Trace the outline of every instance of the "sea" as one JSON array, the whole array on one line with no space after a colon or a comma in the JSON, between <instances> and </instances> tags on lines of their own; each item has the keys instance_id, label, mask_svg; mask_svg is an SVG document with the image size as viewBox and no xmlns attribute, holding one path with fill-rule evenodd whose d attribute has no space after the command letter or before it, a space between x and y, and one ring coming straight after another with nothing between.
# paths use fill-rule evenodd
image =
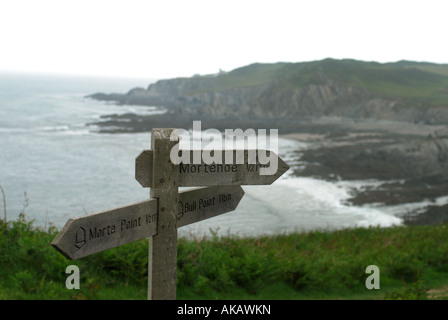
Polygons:
<instances>
[{"instance_id":1,"label":"sea","mask_svg":"<svg viewBox=\"0 0 448 320\"><path fill-rule=\"evenodd\" d=\"M99 126L87 125L102 120L106 115L132 113L139 115L150 115L160 112L159 107L122 106L86 98L90 94L98 92L113 93L124 93L135 87L146 87L157 79L106 78L83 76L49 75L9 73L0 73L0 184L2 191L0 195L0 219L15 220L22 214L36 226L43 228L53 226L60 228L71 218L102 211L148 199L150 190L142 187L135 179L135 159L144 149L150 149L151 132L135 133L99 133ZM308 177L297 177L292 172L305 164L300 160L301 152L312 146L307 143L279 137L278 142L278 154L292 168L271 185L243 186L245 194L235 211L180 228L178 236L193 237L202 237L214 234L244 237L347 228L376 226L385 227L403 224L403 214L425 207L428 203L413 203L394 206L373 205L365 206L351 206L346 201L358 190L370 187L380 187L385 181L370 180L362 181L326 181Z\"/></svg>"}]
</instances>

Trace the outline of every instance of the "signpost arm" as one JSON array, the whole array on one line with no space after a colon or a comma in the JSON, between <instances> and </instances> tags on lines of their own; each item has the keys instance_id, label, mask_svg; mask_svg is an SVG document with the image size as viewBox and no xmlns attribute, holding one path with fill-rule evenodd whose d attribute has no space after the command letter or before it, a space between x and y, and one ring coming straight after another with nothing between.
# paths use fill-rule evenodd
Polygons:
<instances>
[{"instance_id":1,"label":"signpost arm","mask_svg":"<svg viewBox=\"0 0 448 320\"><path fill-rule=\"evenodd\" d=\"M176 295L177 250L177 232L178 186L178 178L179 174L178 167L171 162L170 155L171 149L178 141L178 137L170 139L171 135L178 134L172 129L152 129L152 135L151 142L153 153L153 165L152 169L153 183L150 192L150 197L158 200L158 208L157 235L149 238L148 284L148 300L176 300Z\"/></svg>"}]
</instances>

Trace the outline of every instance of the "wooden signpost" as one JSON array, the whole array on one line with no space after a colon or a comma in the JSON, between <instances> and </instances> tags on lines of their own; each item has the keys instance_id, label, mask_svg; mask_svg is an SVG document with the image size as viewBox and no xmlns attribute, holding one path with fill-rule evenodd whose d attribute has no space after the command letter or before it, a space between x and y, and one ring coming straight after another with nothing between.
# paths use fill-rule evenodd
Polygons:
<instances>
[{"instance_id":1,"label":"wooden signpost","mask_svg":"<svg viewBox=\"0 0 448 320\"><path fill-rule=\"evenodd\" d=\"M177 228L235 210L243 196L244 192L240 185L271 184L290 168L281 158L274 154L267 155L277 157L278 168L273 175L260 175L260 169L264 167L258 158L252 163L247 160L251 150L243 151L243 163L229 164L224 162L208 164L204 163L196 164L173 163L170 158L170 152L179 140L171 137L174 129L152 129L151 150L144 150L136 159L136 179L144 187L150 187L150 199L123 207L70 219L60 231L51 244L68 259L77 259L144 238L149 238L148 289L148 299L176 299L177 245ZM183 186L206 186L179 192L177 188ZM238 151L234 150L235 156Z\"/></svg>"}]
</instances>

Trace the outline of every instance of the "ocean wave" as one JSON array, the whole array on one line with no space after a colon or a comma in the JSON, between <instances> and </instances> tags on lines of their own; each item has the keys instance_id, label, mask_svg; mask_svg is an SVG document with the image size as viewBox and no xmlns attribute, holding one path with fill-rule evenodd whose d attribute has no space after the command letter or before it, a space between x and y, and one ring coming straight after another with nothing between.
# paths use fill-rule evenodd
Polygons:
<instances>
[{"instance_id":1,"label":"ocean wave","mask_svg":"<svg viewBox=\"0 0 448 320\"><path fill-rule=\"evenodd\" d=\"M353 189L361 189L365 187L380 186L382 182L373 180L349 182L349 181L339 182L333 182L304 177L297 177L278 181L277 183L284 185L293 190L297 196L289 201L299 209L307 211L312 215L321 215L322 218L327 218L329 224L335 225L335 221L339 221L340 227L355 227L378 226L385 227L402 224L402 219L390 212L379 207L369 207L348 205L347 200L352 197Z\"/></svg>"},{"instance_id":2,"label":"ocean wave","mask_svg":"<svg viewBox=\"0 0 448 320\"><path fill-rule=\"evenodd\" d=\"M131 114L145 116L163 114L168 111L166 108L158 106L151 106L129 105L117 105L102 101L98 101L86 100L89 105L94 105L93 111L97 112L90 117L94 119L98 119L108 115L116 115Z\"/></svg>"},{"instance_id":3,"label":"ocean wave","mask_svg":"<svg viewBox=\"0 0 448 320\"><path fill-rule=\"evenodd\" d=\"M70 129L68 125L57 125L55 126L49 126L37 127L36 129L37 131L52 132L66 131Z\"/></svg>"},{"instance_id":4,"label":"ocean wave","mask_svg":"<svg viewBox=\"0 0 448 320\"><path fill-rule=\"evenodd\" d=\"M161 107L151 106L135 106L129 105L131 106L121 107L124 109L122 113L131 113L137 115L145 115L143 116L152 115L163 114L167 112L167 109Z\"/></svg>"},{"instance_id":5,"label":"ocean wave","mask_svg":"<svg viewBox=\"0 0 448 320\"><path fill-rule=\"evenodd\" d=\"M75 126L73 127L65 125L57 125L55 126L41 126L37 127L17 128L0 128L0 132L6 134L24 134L28 135L33 134L52 134L75 135L82 135L94 133L94 131L84 126Z\"/></svg>"},{"instance_id":6,"label":"ocean wave","mask_svg":"<svg viewBox=\"0 0 448 320\"><path fill-rule=\"evenodd\" d=\"M382 210L396 216L401 217L408 214L418 214L424 212L428 206L443 206L448 204L448 196L442 196L432 200L428 199L418 202L407 203L396 205L382 206Z\"/></svg>"},{"instance_id":7,"label":"ocean wave","mask_svg":"<svg viewBox=\"0 0 448 320\"><path fill-rule=\"evenodd\" d=\"M5 133L21 133L30 132L30 129L28 128L1 128L0 126L0 132Z\"/></svg>"}]
</instances>

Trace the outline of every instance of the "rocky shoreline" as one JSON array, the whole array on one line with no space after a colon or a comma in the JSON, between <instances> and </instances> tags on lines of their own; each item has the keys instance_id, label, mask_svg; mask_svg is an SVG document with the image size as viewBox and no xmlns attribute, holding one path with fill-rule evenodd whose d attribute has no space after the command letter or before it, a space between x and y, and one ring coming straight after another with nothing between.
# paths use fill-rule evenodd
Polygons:
<instances>
[{"instance_id":1,"label":"rocky shoreline","mask_svg":"<svg viewBox=\"0 0 448 320\"><path fill-rule=\"evenodd\" d=\"M440 197L448 196L448 127L443 125L429 125L404 122L357 120L330 118L302 119L302 121L293 121L269 119L263 121L259 119L201 117L202 129L215 128L222 131L227 128L262 128L266 129L278 127L282 137L309 143L310 148L300 152L300 160L306 164L303 169L296 169L294 173L298 176L305 176L328 180L364 180L375 179L385 182L378 188L369 188L359 191L349 200L350 204L358 206L377 204L394 205L434 200ZM146 116L130 114L108 116L93 124L99 127L99 132L115 133L120 132L148 132L154 127L175 127L188 129L199 115L181 114L172 114L168 112L162 115ZM417 212L410 212L404 218L404 224L436 224L448 222L448 203L440 206L435 204Z\"/></svg>"},{"instance_id":2,"label":"rocky shoreline","mask_svg":"<svg viewBox=\"0 0 448 320\"><path fill-rule=\"evenodd\" d=\"M350 204L359 206L368 205L396 205L426 201L433 202L438 198L448 196L448 128L444 126L417 125L417 124L378 121L376 122L355 122L343 124L331 124L322 122L313 124L313 133L303 132L283 135L287 138L296 139L309 143L312 147L302 152L301 160L306 163L305 168L294 173L299 176L309 176L327 180L366 180L373 179L385 182L379 187L367 188L357 192L352 198L348 200ZM440 206L435 204L417 212L410 212L402 217L406 225L421 224L438 224L448 222L448 203Z\"/></svg>"}]
</instances>

